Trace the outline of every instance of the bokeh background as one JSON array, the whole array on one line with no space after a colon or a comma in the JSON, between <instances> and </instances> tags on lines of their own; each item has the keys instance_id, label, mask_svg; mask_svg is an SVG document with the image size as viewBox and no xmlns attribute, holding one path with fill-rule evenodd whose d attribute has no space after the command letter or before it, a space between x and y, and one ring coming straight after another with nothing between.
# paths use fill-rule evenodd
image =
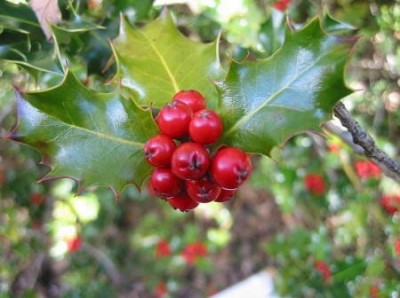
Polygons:
<instances>
[{"instance_id":1,"label":"bokeh background","mask_svg":"<svg viewBox=\"0 0 400 298\"><path fill-rule=\"evenodd\" d=\"M117 202L111 190L104 188L91 188L80 191L72 179L59 179L42 183L36 182L48 172L48 168L40 164L40 154L31 148L6 140L0 140L0 297L207 297L261 270L268 270L274 277L276 292L282 297L400 297L400 186L387 177L352 144L338 122L334 121L322 127L321 133L309 132L291 138L284 147L273 152L272 158L253 156L255 170L249 182L243 186L232 201L224 204L203 204L193 212L183 213L172 210L164 201L129 186ZM107 40L117 37L119 14L124 14L131 23L139 27L158 16L166 4L173 14L182 33L192 39L207 42L215 40L221 33L220 56L239 59L270 56L282 44L287 18L293 28L299 28L315 16L326 17L326 13L347 24L338 26L337 32L351 32L359 37L345 74L347 85L358 91L343 100L353 115L374 137L378 145L394 158L399 159L400 151L400 1L354 0L277 0L208 0L190 1L110 0L58 1L63 17L60 27L91 26L96 29L80 33L61 45L63 56L75 74L90 87L105 91L110 88L106 83L115 72ZM0 11L0 135L8 135L16 121L16 101L12 85L27 88L52 86L61 81L52 59L53 44L46 40L25 2L3 0ZM10 62L15 60L28 62L35 66L29 68ZM28 47L25 30L30 33Z\"/></svg>"}]
</instances>

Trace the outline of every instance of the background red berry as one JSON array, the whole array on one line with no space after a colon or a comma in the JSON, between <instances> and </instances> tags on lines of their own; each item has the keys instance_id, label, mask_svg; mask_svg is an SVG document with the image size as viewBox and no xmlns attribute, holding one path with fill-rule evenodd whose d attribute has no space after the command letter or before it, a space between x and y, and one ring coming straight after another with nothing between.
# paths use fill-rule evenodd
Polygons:
<instances>
[{"instance_id":1,"label":"background red berry","mask_svg":"<svg viewBox=\"0 0 400 298\"><path fill-rule=\"evenodd\" d=\"M207 248L205 244L201 242L195 242L187 245L183 251L182 250L181 256L185 259L187 263L192 264L194 264L196 261L198 259L206 256L208 252Z\"/></svg>"},{"instance_id":2,"label":"background red berry","mask_svg":"<svg viewBox=\"0 0 400 298\"><path fill-rule=\"evenodd\" d=\"M235 189L237 188L248 179L252 171L252 167L250 159L246 153L237 148L233 147L226 147L217 152L213 158L211 163L210 172L214 180L217 184L223 188L228 189Z\"/></svg>"},{"instance_id":3,"label":"background red berry","mask_svg":"<svg viewBox=\"0 0 400 298\"><path fill-rule=\"evenodd\" d=\"M319 260L314 263L314 268L318 271L319 271L323 278L324 282L328 282L330 280L331 276L331 271L329 266L326 262Z\"/></svg>"},{"instance_id":4,"label":"background red berry","mask_svg":"<svg viewBox=\"0 0 400 298\"><path fill-rule=\"evenodd\" d=\"M286 10L289 5L291 1L292 0L276 0L273 4L274 8L278 10L282 11Z\"/></svg>"},{"instance_id":5,"label":"background red berry","mask_svg":"<svg viewBox=\"0 0 400 298\"><path fill-rule=\"evenodd\" d=\"M222 133L223 129L222 122L218 114L211 110L207 109L203 109L195 113L189 125L189 134L192 140L198 143L205 144L209 144L213 143L218 140Z\"/></svg>"},{"instance_id":6,"label":"background red berry","mask_svg":"<svg viewBox=\"0 0 400 298\"><path fill-rule=\"evenodd\" d=\"M395 243L394 244L394 250L396 255L399 256L400 256L400 239L396 239Z\"/></svg>"},{"instance_id":7,"label":"background red berry","mask_svg":"<svg viewBox=\"0 0 400 298\"><path fill-rule=\"evenodd\" d=\"M39 205L43 203L45 199L45 196L44 198L43 194L37 192L32 194L31 194L29 198L30 202L34 205Z\"/></svg>"},{"instance_id":8,"label":"background red berry","mask_svg":"<svg viewBox=\"0 0 400 298\"><path fill-rule=\"evenodd\" d=\"M160 111L158 115L155 119L162 134L177 139L185 137L188 135L189 124L191 120L192 116L192 110L185 104L179 101L173 101L173 102L166 104Z\"/></svg>"},{"instance_id":9,"label":"background red berry","mask_svg":"<svg viewBox=\"0 0 400 298\"><path fill-rule=\"evenodd\" d=\"M309 174L305 176L304 181L305 188L310 192L315 195L323 195L326 189L324 178L321 175L317 174Z\"/></svg>"},{"instance_id":10,"label":"background red berry","mask_svg":"<svg viewBox=\"0 0 400 298\"><path fill-rule=\"evenodd\" d=\"M168 294L168 290L167 285L163 282L159 282L154 289L154 293L155 297L159 298L163 298L164 297Z\"/></svg>"},{"instance_id":11,"label":"background red berry","mask_svg":"<svg viewBox=\"0 0 400 298\"><path fill-rule=\"evenodd\" d=\"M153 192L157 195L163 197L168 197L173 196L177 194L182 191L183 185L183 181L173 174L171 170L166 168L157 168L152 172L150 179L150 186Z\"/></svg>"},{"instance_id":12,"label":"background red berry","mask_svg":"<svg viewBox=\"0 0 400 298\"><path fill-rule=\"evenodd\" d=\"M360 178L366 179L373 178L380 178L381 176L381 169L374 163L370 161L357 161L355 164L355 169Z\"/></svg>"},{"instance_id":13,"label":"background red berry","mask_svg":"<svg viewBox=\"0 0 400 298\"><path fill-rule=\"evenodd\" d=\"M180 91L174 95L173 99L184 103L189 106L192 110L194 112L196 112L206 107L206 103L204 98L202 94L195 90L184 90Z\"/></svg>"},{"instance_id":14,"label":"background red berry","mask_svg":"<svg viewBox=\"0 0 400 298\"><path fill-rule=\"evenodd\" d=\"M145 157L149 164L155 167L166 167L170 165L172 155L176 147L176 145L173 140L169 137L162 135L157 135L152 138L146 142L144 149Z\"/></svg>"},{"instance_id":15,"label":"background red berry","mask_svg":"<svg viewBox=\"0 0 400 298\"><path fill-rule=\"evenodd\" d=\"M67 240L67 251L73 253L71 252L76 252L81 248L82 244L82 238L80 236L76 236L76 237Z\"/></svg>"},{"instance_id":16,"label":"background red berry","mask_svg":"<svg viewBox=\"0 0 400 298\"><path fill-rule=\"evenodd\" d=\"M384 195L386 196L382 196L379 200L379 202L383 209L388 213L393 215L395 213L400 210L400 195Z\"/></svg>"},{"instance_id":17,"label":"background red berry","mask_svg":"<svg viewBox=\"0 0 400 298\"><path fill-rule=\"evenodd\" d=\"M209 167L210 163L209 156L207 150L201 145L196 143L188 142L182 144L174 151L171 162L171 169L174 174L182 179L187 180L194 180L202 178L206 173Z\"/></svg>"},{"instance_id":18,"label":"background red berry","mask_svg":"<svg viewBox=\"0 0 400 298\"><path fill-rule=\"evenodd\" d=\"M172 253L172 251L169 244L166 240L160 240L162 241L158 242L155 248L155 255L157 259L170 256Z\"/></svg>"}]
</instances>

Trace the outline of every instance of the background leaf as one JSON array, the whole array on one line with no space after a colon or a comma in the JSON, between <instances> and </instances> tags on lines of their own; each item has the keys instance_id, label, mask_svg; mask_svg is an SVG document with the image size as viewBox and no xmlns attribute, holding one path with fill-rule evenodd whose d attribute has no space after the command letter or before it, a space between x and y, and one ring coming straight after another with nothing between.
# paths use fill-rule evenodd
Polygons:
<instances>
[{"instance_id":1,"label":"background leaf","mask_svg":"<svg viewBox=\"0 0 400 298\"><path fill-rule=\"evenodd\" d=\"M73 23L69 23L68 26L53 26L52 28L56 41L60 48L67 48L68 55L75 55L80 54L87 67L87 74L101 74L107 77L111 76L108 71L114 75L115 75L115 64L105 70L107 64L112 56L112 50L108 41L118 35L118 21L110 22L106 19L101 26L91 22L82 20L82 18L75 18Z\"/></svg>"},{"instance_id":2,"label":"background leaf","mask_svg":"<svg viewBox=\"0 0 400 298\"><path fill-rule=\"evenodd\" d=\"M2 24L6 18L15 24L19 22L31 25L36 27L40 27L34 13L31 8L27 5L23 4L15 4L8 1L0 1L0 20Z\"/></svg>"},{"instance_id":3,"label":"background leaf","mask_svg":"<svg viewBox=\"0 0 400 298\"><path fill-rule=\"evenodd\" d=\"M319 20L316 19L301 30L296 32L288 32L283 47L268 59L261 59L254 62L248 61L242 64L232 63L231 67L225 81L218 86L221 96L218 110L224 120L224 134L221 143L239 147L248 152L268 154L273 147L279 145L294 134L307 130L318 129L320 124L331 117L332 108L337 101L350 93L349 89L345 86L343 76L344 67L351 43L346 39L342 39L325 34L321 29Z\"/></svg>"},{"instance_id":4,"label":"background leaf","mask_svg":"<svg viewBox=\"0 0 400 298\"><path fill-rule=\"evenodd\" d=\"M170 100L177 91L185 89L195 89L203 93L206 97L210 107L215 106L216 92L211 80L220 78L222 73L216 54L216 43L204 44L187 39L178 31L169 15L164 15L140 29L133 29L125 20L121 20L121 28L119 37L115 40L114 45L123 85L133 90L139 104L147 106L151 104L156 107L160 107Z\"/></svg>"},{"instance_id":5,"label":"background leaf","mask_svg":"<svg viewBox=\"0 0 400 298\"><path fill-rule=\"evenodd\" d=\"M45 73L50 73L58 76L62 76L62 68L59 61L55 56L54 43L51 43L46 40L34 13L30 7L21 3L17 5L3 0L0 4L0 57L5 63L18 65L26 70L37 80L39 76Z\"/></svg>"},{"instance_id":6,"label":"background leaf","mask_svg":"<svg viewBox=\"0 0 400 298\"><path fill-rule=\"evenodd\" d=\"M47 177L70 176L82 181L82 186L87 186L92 184L109 186L120 192L129 183L133 183L139 186L150 172L150 168L144 159L143 145L149 138L157 133L157 129L150 112L138 108L132 100L123 98L117 91L109 94L98 93L88 89L80 83L72 73L68 72L60 85L54 88L38 92L27 93L20 97L19 106L19 115L20 123L15 138L38 149L51 161L52 169Z\"/></svg>"}]
</instances>

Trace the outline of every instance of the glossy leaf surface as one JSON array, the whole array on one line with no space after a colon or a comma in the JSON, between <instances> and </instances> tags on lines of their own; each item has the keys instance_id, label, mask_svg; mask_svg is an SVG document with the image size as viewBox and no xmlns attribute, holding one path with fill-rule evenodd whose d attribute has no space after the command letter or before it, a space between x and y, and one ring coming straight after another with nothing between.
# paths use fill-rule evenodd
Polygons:
<instances>
[{"instance_id":1,"label":"glossy leaf surface","mask_svg":"<svg viewBox=\"0 0 400 298\"><path fill-rule=\"evenodd\" d=\"M248 152L269 154L272 148L281 144L293 135L308 130L318 130L321 123L331 118L333 105L343 97L349 94L350 90L344 84L343 74L346 60L352 43L348 40L328 35L321 30L320 21L316 19L301 30L296 32L288 32L283 45L276 53L268 58L255 61L248 61L241 64L233 63L224 82L218 85L221 98L218 109L224 121L224 133L221 142L231 146L236 146Z\"/></svg>"},{"instance_id":2,"label":"glossy leaf surface","mask_svg":"<svg viewBox=\"0 0 400 298\"><path fill-rule=\"evenodd\" d=\"M151 170L144 158L143 148L144 144L149 138L157 133L157 129L150 112L138 108L133 100L124 98L117 92L107 94L94 92L81 84L72 73L68 72L60 85L44 91L27 93L19 96L19 125L14 137L18 140L37 148L45 156L44 160L50 162L52 170L46 178L62 176L70 176L82 181L82 186L95 185L109 186L119 192L129 183L133 183L139 186Z\"/></svg>"},{"instance_id":3,"label":"glossy leaf surface","mask_svg":"<svg viewBox=\"0 0 400 298\"><path fill-rule=\"evenodd\" d=\"M211 80L221 77L222 71L216 56L216 43L205 44L193 41L183 36L177 29L170 15L166 14L140 29L132 28L123 18L121 22L120 36L113 42L119 66L121 83L134 91L136 100L140 105L160 107L170 100L177 91L187 89L195 89L204 94L210 106L215 106L217 94Z\"/></svg>"}]
</instances>

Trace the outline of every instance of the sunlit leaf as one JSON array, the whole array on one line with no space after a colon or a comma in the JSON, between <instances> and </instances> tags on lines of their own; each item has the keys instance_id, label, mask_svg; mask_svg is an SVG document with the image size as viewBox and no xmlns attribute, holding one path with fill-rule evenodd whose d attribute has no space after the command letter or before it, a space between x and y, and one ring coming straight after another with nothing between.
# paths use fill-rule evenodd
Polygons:
<instances>
[{"instance_id":1,"label":"sunlit leaf","mask_svg":"<svg viewBox=\"0 0 400 298\"><path fill-rule=\"evenodd\" d=\"M269 154L272 148L281 144L293 135L308 130L318 130L321 123L332 117L332 108L337 101L351 92L345 85L343 75L346 60L353 40L330 36L322 31L319 20L315 19L301 30L296 32L288 32L283 45L275 54L265 59L232 64L225 81L218 85L221 97L218 109L224 121L224 132L222 143L238 147L246 151L264 154Z\"/></svg>"},{"instance_id":2,"label":"sunlit leaf","mask_svg":"<svg viewBox=\"0 0 400 298\"><path fill-rule=\"evenodd\" d=\"M13 138L36 148L45 156L44 160L51 162L51 171L45 179L52 177L67 176L73 177L82 182L82 186L93 185L100 185L109 186L119 192L130 182L139 187L151 170L144 158L143 147L145 142L152 136L158 132L150 112L141 109L130 99L123 98L118 91L105 94L88 89L80 83L72 73L68 72L60 85L44 91L24 93L19 95L19 126Z\"/></svg>"},{"instance_id":3,"label":"sunlit leaf","mask_svg":"<svg viewBox=\"0 0 400 298\"><path fill-rule=\"evenodd\" d=\"M177 29L170 15L167 14L139 29L133 28L123 19L121 21L120 36L113 42L119 67L120 73L117 78L121 78L122 85L132 89L139 104L147 106L151 104L156 107L160 107L170 100L177 91L185 89L195 89L203 93L206 97L210 106L215 106L217 94L211 80L220 78L222 73L217 56L215 43L205 44L193 41L183 36Z\"/></svg>"}]
</instances>

